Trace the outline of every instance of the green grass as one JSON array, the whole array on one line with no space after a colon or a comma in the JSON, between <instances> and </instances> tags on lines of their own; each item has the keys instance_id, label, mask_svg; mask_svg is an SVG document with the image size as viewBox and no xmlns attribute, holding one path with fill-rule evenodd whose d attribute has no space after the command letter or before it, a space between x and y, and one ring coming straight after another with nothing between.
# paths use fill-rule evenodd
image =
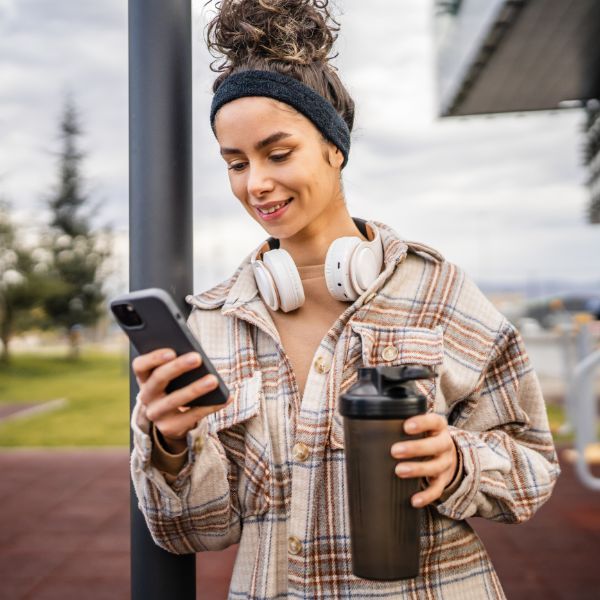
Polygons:
<instances>
[{"instance_id":1,"label":"green grass","mask_svg":"<svg viewBox=\"0 0 600 600\"><path fill-rule=\"evenodd\" d=\"M64 397L67 401L65 406L51 412L0 424L0 446L127 446L129 442L129 408L128 355L107 354L83 350L80 361L72 361L56 355L20 354L13 355L10 366L0 366L0 404L39 403Z\"/></svg>"}]
</instances>

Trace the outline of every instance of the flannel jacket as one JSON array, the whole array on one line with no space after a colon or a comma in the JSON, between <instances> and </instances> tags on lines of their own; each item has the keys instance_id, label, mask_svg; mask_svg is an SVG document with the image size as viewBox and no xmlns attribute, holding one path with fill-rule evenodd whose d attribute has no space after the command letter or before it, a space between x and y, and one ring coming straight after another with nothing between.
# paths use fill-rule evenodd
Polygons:
<instances>
[{"instance_id":1,"label":"flannel jacket","mask_svg":"<svg viewBox=\"0 0 600 600\"><path fill-rule=\"evenodd\" d=\"M322 339L301 398L293 372L269 313L258 294L248 256L230 279L204 293L186 298L193 308L187 322L233 393L234 402L203 420L188 435L188 461L170 485L151 461L150 425L139 401L132 412L134 447L131 457L131 472L139 504L155 543L174 554L220 549L240 543L229 591L229 599L285 599L383 598L480 600L504 598L502 587L484 547L466 519L474 516L507 523L526 522L551 495L559 469L541 390L517 329L492 305L462 270L425 245L403 241L390 227L376 222L384 245L384 269L367 291L346 309ZM462 463L462 476L439 500L422 509L420 575L414 579L384 583L362 579L352 575L345 479L343 423L337 408L338 397L356 381L358 366L415 364L430 366L439 377L416 384L427 399L428 409L446 417Z\"/></svg>"}]
</instances>

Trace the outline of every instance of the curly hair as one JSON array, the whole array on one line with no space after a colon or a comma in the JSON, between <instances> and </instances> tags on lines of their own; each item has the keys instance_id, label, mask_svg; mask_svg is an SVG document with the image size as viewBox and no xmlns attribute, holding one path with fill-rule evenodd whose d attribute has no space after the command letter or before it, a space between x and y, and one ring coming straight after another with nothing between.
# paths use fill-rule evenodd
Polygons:
<instances>
[{"instance_id":1,"label":"curly hair","mask_svg":"<svg viewBox=\"0 0 600 600\"><path fill-rule=\"evenodd\" d=\"M215 4L216 14L206 26L206 42L210 53L215 59L211 64L211 70L220 74L213 83L213 93L217 90L226 77L236 72L256 69L276 72L293 77L311 88L329 101L344 120L351 132L354 124L354 102L329 61L338 55L330 55L340 25L329 11L329 0L217 0Z\"/></svg>"}]
</instances>

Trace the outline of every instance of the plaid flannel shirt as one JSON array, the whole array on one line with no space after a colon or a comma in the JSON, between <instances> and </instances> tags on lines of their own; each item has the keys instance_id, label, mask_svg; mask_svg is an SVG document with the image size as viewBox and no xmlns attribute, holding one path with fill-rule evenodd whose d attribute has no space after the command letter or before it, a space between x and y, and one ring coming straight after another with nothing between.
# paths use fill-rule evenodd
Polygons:
<instances>
[{"instance_id":1,"label":"plaid flannel shirt","mask_svg":"<svg viewBox=\"0 0 600 600\"><path fill-rule=\"evenodd\" d=\"M320 342L301 398L291 367L269 313L259 297L248 256L230 279L203 294L187 297L193 307L188 323L234 395L233 403L206 418L188 433L188 460L171 486L151 461L152 440L141 403L133 410L134 447L131 458L131 472L140 507L156 544L175 554L220 549L240 543L229 592L229 599L331 599L335 598L484 599L505 598L501 586L484 546L465 518L476 516L507 523L525 522L550 497L559 469L541 390L517 329L500 314L462 270L425 245L403 241L390 227L377 223L384 245L384 269L370 288L345 310ZM429 365L439 377L416 384L427 397L428 409L446 417L462 463L462 476L439 500L422 509L420 576L414 579L381 583L355 577L351 571L348 506L346 502L343 423L337 409L338 397L354 383L358 366L413 364Z\"/></svg>"}]
</instances>

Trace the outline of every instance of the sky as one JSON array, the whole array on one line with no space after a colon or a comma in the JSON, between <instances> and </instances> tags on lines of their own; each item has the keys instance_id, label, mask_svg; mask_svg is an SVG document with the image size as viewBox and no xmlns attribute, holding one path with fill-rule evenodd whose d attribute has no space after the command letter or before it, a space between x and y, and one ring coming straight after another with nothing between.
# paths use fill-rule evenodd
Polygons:
<instances>
[{"instance_id":1,"label":"sky","mask_svg":"<svg viewBox=\"0 0 600 600\"><path fill-rule=\"evenodd\" d=\"M342 175L350 214L387 223L407 239L430 244L481 284L513 282L540 290L546 280L556 280L600 286L597 258L600 254L599 228L586 223L586 172L581 160L583 111L579 109L512 115L441 119L437 115L432 1L339 0L336 5L341 27L335 65L356 103L356 116L349 162ZM125 289L127 282L128 146L127 0L53 0L0 0L0 195L10 200L25 231L39 229L44 219L44 201L55 182L58 124L66 93L71 93L82 116L85 185L94 201L102 205L99 222L112 224L117 234L114 287ZM210 88L215 75L209 68L210 58L203 42L203 27L211 13L202 0L193 1L193 102L195 271L194 287L197 292L224 279L266 235L235 200L229 187L226 168L209 125Z\"/></svg>"}]
</instances>

